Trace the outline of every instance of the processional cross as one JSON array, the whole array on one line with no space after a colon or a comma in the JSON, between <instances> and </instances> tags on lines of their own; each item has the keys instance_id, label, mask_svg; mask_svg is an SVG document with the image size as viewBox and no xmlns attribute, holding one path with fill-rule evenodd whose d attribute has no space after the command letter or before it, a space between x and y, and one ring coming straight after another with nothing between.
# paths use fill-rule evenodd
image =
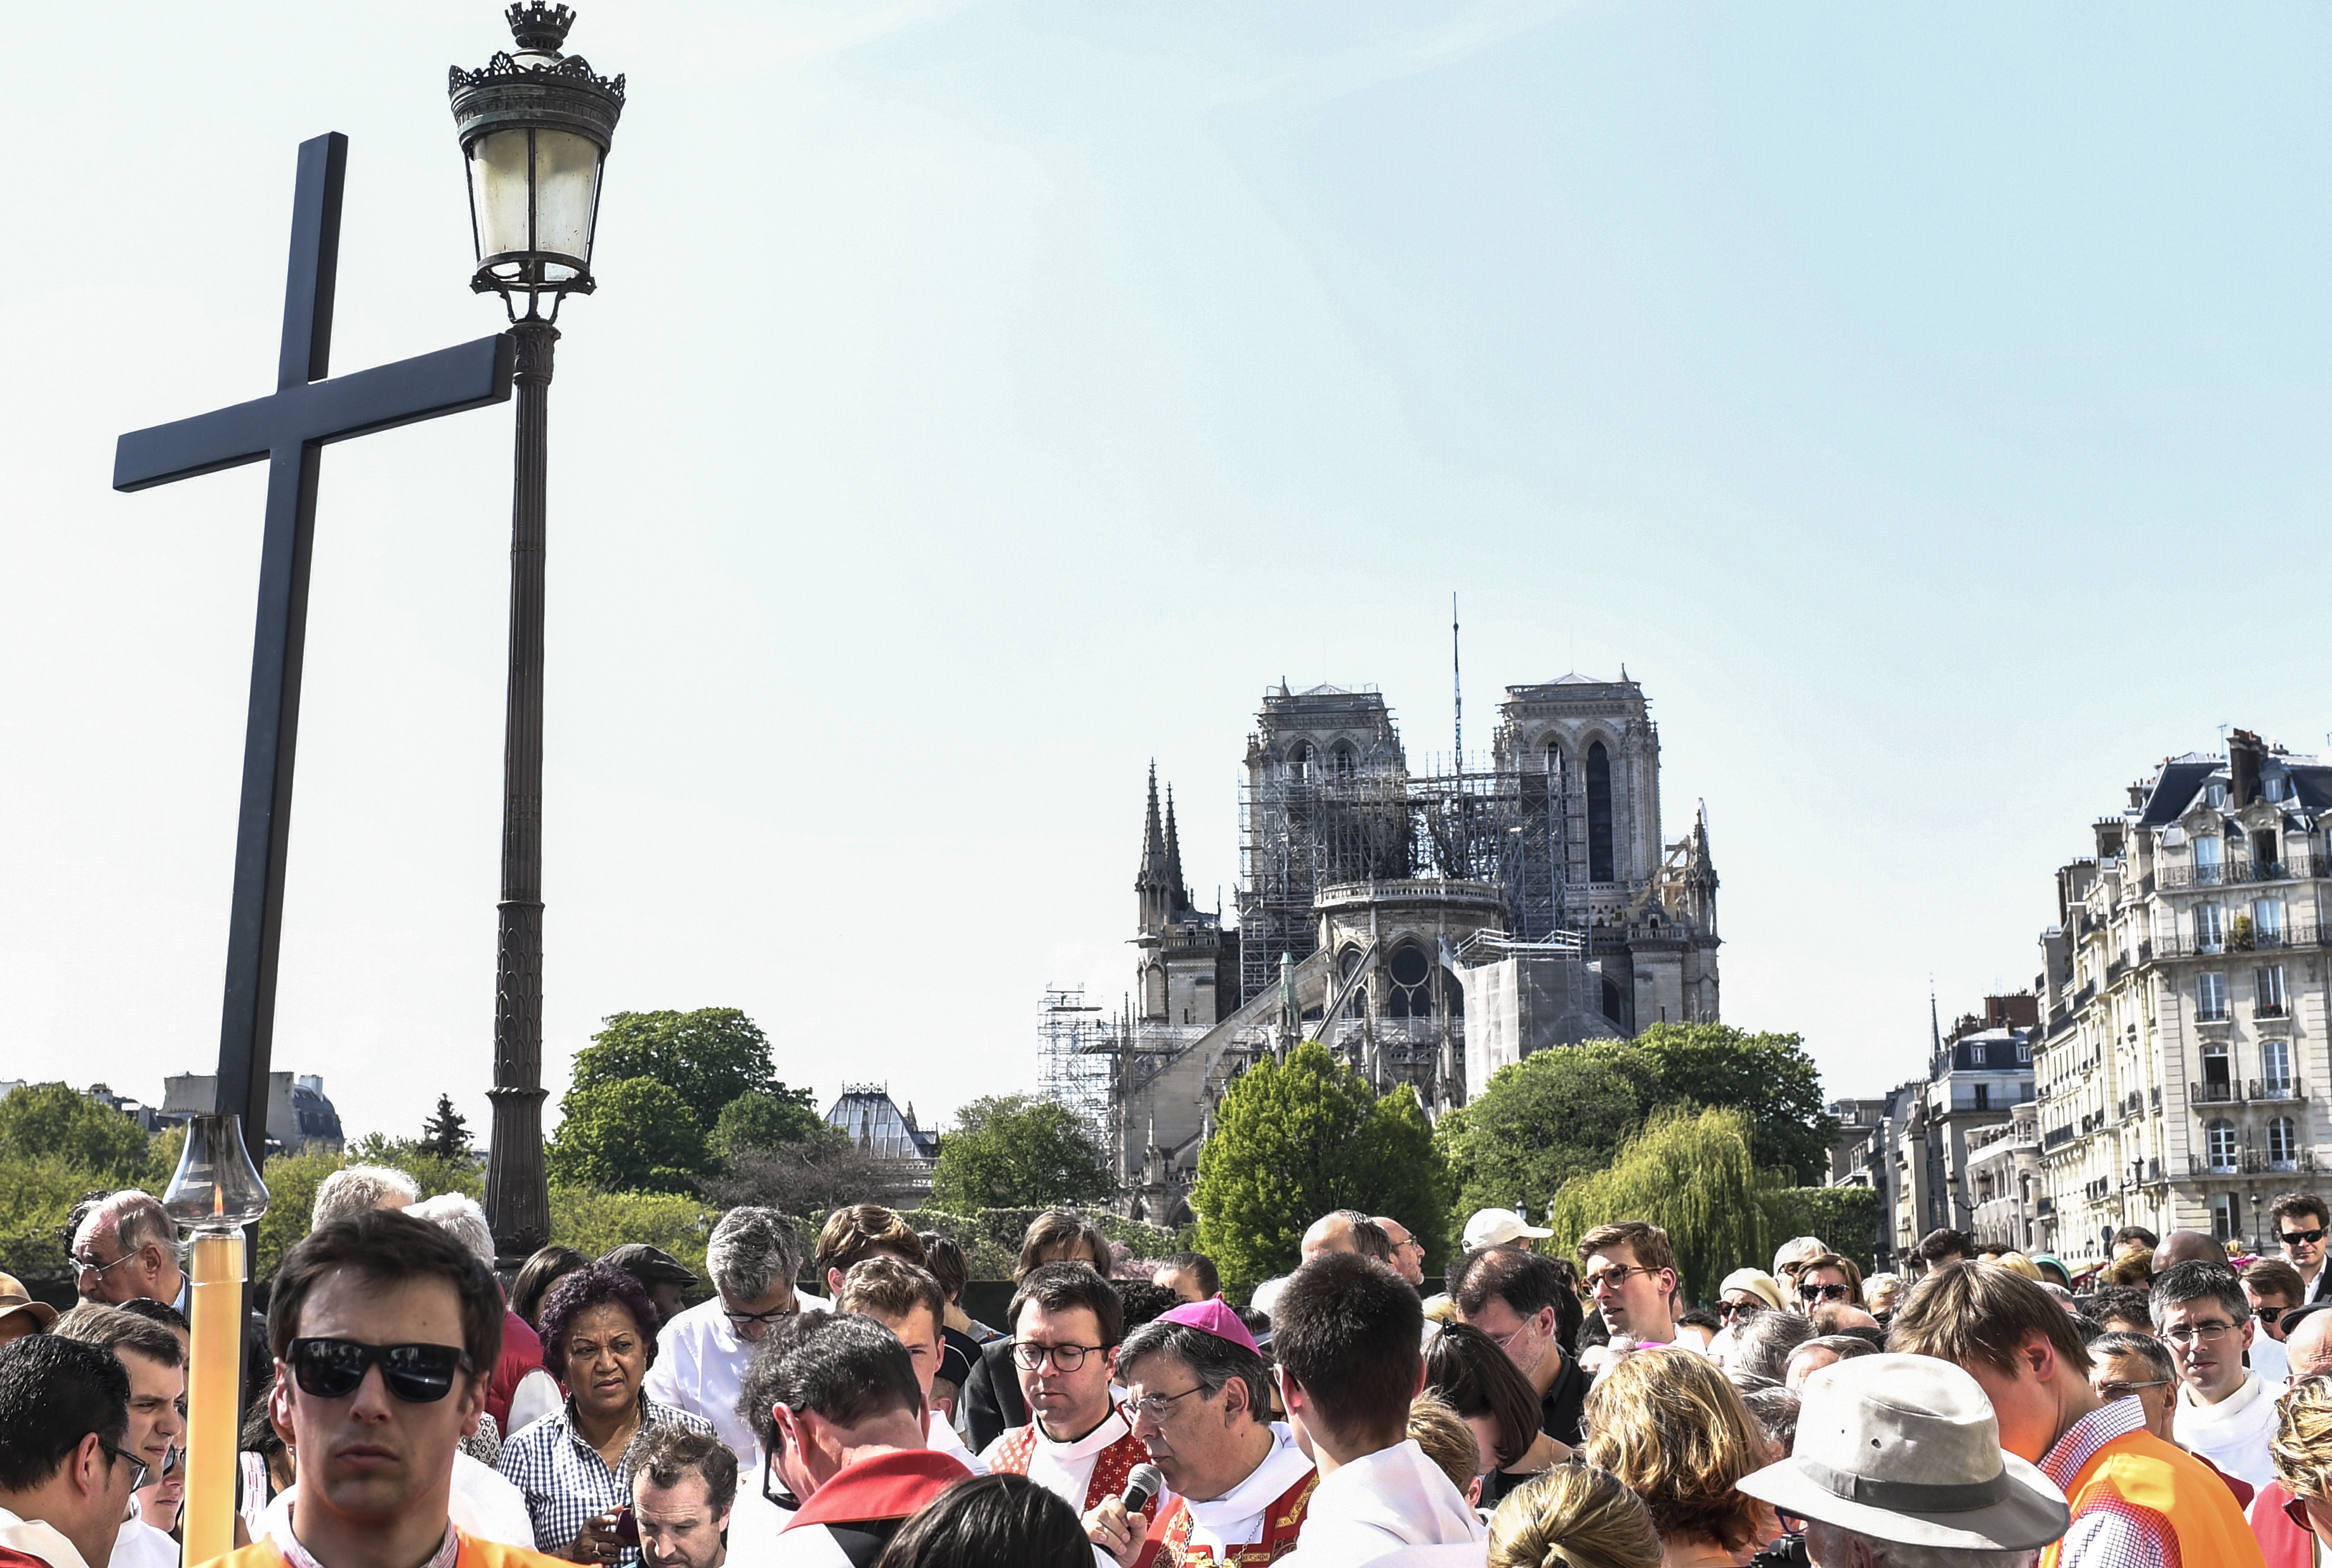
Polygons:
<instances>
[{"instance_id":1,"label":"processional cross","mask_svg":"<svg viewBox=\"0 0 2332 1568\"><path fill-rule=\"evenodd\" d=\"M252 1149L264 1150L272 1027L311 559L321 448L330 443L510 399L514 347L509 335L495 336L327 380L348 138L335 131L301 144L276 392L268 397L119 436L112 485L129 492L263 460L269 471L215 1110L240 1114Z\"/></svg>"}]
</instances>

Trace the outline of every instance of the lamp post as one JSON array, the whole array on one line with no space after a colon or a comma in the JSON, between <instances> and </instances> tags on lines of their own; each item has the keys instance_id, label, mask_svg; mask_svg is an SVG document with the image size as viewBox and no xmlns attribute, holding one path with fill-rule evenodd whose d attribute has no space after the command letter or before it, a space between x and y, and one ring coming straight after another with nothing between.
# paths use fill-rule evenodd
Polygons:
<instances>
[{"instance_id":1,"label":"lamp post","mask_svg":"<svg viewBox=\"0 0 2332 1568\"><path fill-rule=\"evenodd\" d=\"M485 1205L500 1252L513 1265L549 1240L548 1199L540 1136L541 946L540 843L548 393L559 308L567 293L594 291L590 264L602 166L624 103L625 80L595 76L585 60L560 53L575 14L567 5L533 1L506 9L517 53L499 53L480 71L450 71L450 102L467 169L476 264L472 288L502 295L516 341L516 433L502 846L496 992L492 1128Z\"/></svg>"},{"instance_id":2,"label":"lamp post","mask_svg":"<svg viewBox=\"0 0 2332 1568\"><path fill-rule=\"evenodd\" d=\"M241 1409L239 1382L243 1365L242 1291L245 1270L244 1226L256 1223L266 1210L270 1198L243 1141L239 1114L198 1114L189 1122L181 1160L163 1198L164 1209L190 1239L189 1367L187 1391L186 1477L183 1535L188 1563L224 1556L234 1549L234 1482Z\"/></svg>"}]
</instances>

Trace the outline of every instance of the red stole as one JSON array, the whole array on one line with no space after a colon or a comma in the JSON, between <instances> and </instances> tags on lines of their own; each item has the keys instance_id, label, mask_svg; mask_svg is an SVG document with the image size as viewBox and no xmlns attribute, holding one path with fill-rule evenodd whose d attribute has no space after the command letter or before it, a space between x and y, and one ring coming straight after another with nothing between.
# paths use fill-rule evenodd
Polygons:
<instances>
[{"instance_id":1,"label":"red stole","mask_svg":"<svg viewBox=\"0 0 2332 1568\"><path fill-rule=\"evenodd\" d=\"M1308 1510L1309 1498L1318 1481L1317 1470L1310 1470L1265 1509L1262 1537L1257 1543L1230 1548L1223 1564L1267 1564L1294 1551ZM1155 1549L1139 1560L1138 1568L1199 1568L1218 1563L1210 1547L1191 1545L1189 1539L1193 1522L1184 1501L1178 1496L1171 1509L1153 1525L1149 1536Z\"/></svg>"},{"instance_id":2,"label":"red stole","mask_svg":"<svg viewBox=\"0 0 2332 1568\"><path fill-rule=\"evenodd\" d=\"M1129 1431L1097 1454L1080 1513L1090 1510L1108 1497L1122 1496L1133 1468L1150 1461L1147 1447ZM992 1472L1027 1475L1038 1432L1033 1420L1028 1426L1012 1429L998 1439L989 1461ZM1154 1497L1144 1506L1143 1515L1154 1517L1158 1503Z\"/></svg>"}]
</instances>

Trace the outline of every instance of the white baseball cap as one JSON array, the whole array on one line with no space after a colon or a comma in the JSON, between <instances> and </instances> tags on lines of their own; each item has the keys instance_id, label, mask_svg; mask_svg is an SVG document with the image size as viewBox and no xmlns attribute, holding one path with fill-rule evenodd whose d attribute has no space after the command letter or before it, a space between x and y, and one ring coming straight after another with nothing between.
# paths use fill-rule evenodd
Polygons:
<instances>
[{"instance_id":1,"label":"white baseball cap","mask_svg":"<svg viewBox=\"0 0 2332 1568\"><path fill-rule=\"evenodd\" d=\"M1544 1238L1554 1234L1551 1229L1530 1226L1516 1210L1503 1209L1486 1209L1477 1211L1468 1219L1464 1229L1462 1245L1464 1252L1470 1253L1526 1238Z\"/></svg>"}]
</instances>

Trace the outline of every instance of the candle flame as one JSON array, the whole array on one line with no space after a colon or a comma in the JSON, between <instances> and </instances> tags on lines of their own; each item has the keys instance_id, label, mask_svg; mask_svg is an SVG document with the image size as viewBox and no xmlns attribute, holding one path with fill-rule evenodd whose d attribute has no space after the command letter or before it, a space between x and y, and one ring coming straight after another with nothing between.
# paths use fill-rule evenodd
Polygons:
<instances>
[{"instance_id":1,"label":"candle flame","mask_svg":"<svg viewBox=\"0 0 2332 1568\"><path fill-rule=\"evenodd\" d=\"M214 1184L214 1217L222 1217L224 1213L224 1184Z\"/></svg>"}]
</instances>

